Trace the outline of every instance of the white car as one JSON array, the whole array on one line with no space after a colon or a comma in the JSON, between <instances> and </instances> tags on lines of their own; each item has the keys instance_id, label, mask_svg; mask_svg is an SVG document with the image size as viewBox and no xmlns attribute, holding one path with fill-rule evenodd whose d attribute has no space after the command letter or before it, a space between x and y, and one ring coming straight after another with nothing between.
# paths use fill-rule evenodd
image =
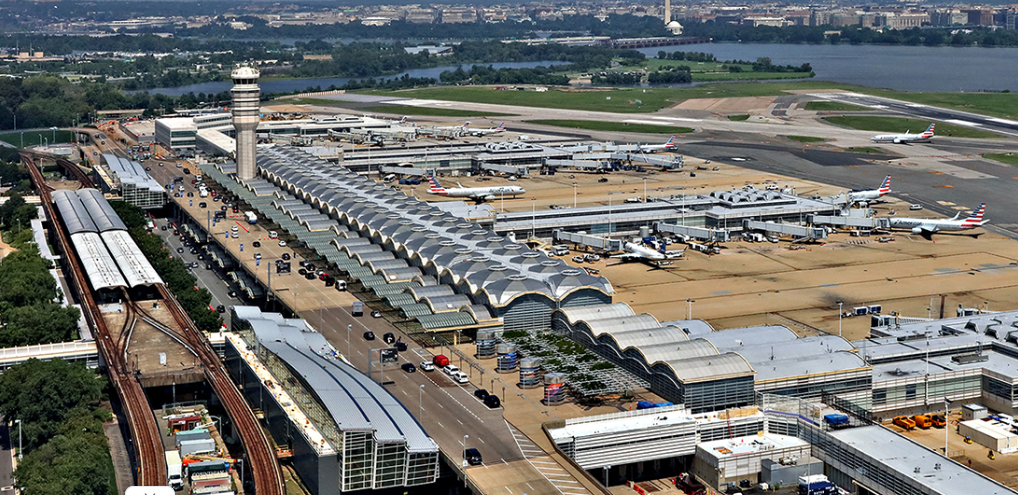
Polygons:
<instances>
[{"instance_id":1,"label":"white car","mask_svg":"<svg viewBox=\"0 0 1018 495\"><path fill-rule=\"evenodd\" d=\"M286 241L282 241L282 240L278 242L278 245L281 247L285 247L286 245Z\"/></svg>"},{"instance_id":2,"label":"white car","mask_svg":"<svg viewBox=\"0 0 1018 495\"><path fill-rule=\"evenodd\" d=\"M574 256L571 260L577 263L582 263L584 260L585 259L581 256Z\"/></svg>"},{"instance_id":3,"label":"white car","mask_svg":"<svg viewBox=\"0 0 1018 495\"><path fill-rule=\"evenodd\" d=\"M451 375L452 377L457 383L461 384L465 384L469 383L469 378L467 374L459 371Z\"/></svg>"},{"instance_id":4,"label":"white car","mask_svg":"<svg viewBox=\"0 0 1018 495\"><path fill-rule=\"evenodd\" d=\"M420 370L428 372L434 371L435 367L434 367L433 363L426 361L420 363L419 368Z\"/></svg>"},{"instance_id":5,"label":"white car","mask_svg":"<svg viewBox=\"0 0 1018 495\"><path fill-rule=\"evenodd\" d=\"M917 210L921 210L923 209L923 205L919 204L910 204L909 209L913 211Z\"/></svg>"},{"instance_id":6,"label":"white car","mask_svg":"<svg viewBox=\"0 0 1018 495\"><path fill-rule=\"evenodd\" d=\"M460 373L459 369L456 365L449 364L443 368L443 370L446 374L451 376L455 376L455 374Z\"/></svg>"}]
</instances>

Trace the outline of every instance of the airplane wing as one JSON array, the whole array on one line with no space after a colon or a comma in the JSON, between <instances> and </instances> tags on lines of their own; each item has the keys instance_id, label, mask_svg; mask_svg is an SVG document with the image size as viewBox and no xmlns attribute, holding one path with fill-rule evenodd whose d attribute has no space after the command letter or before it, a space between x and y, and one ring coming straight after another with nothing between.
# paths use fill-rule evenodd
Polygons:
<instances>
[{"instance_id":1,"label":"airplane wing","mask_svg":"<svg viewBox=\"0 0 1018 495\"><path fill-rule=\"evenodd\" d=\"M933 224L921 224L914 228L921 230L923 232L931 233L936 232L940 229L935 225Z\"/></svg>"},{"instance_id":2,"label":"airplane wing","mask_svg":"<svg viewBox=\"0 0 1018 495\"><path fill-rule=\"evenodd\" d=\"M645 257L641 255L633 253L624 253L621 254L609 256L609 258L629 260L636 259L642 259Z\"/></svg>"}]
</instances>

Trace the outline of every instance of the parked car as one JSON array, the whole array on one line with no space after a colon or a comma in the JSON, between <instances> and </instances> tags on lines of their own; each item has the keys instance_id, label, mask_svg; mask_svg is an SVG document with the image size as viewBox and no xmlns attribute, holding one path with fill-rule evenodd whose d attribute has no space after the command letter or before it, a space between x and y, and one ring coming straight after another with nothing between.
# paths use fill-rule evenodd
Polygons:
<instances>
[{"instance_id":1,"label":"parked car","mask_svg":"<svg viewBox=\"0 0 1018 495\"><path fill-rule=\"evenodd\" d=\"M396 338L392 332L388 332L384 334L383 339L387 344L392 344L396 342Z\"/></svg>"},{"instance_id":2,"label":"parked car","mask_svg":"<svg viewBox=\"0 0 1018 495\"><path fill-rule=\"evenodd\" d=\"M395 342L395 346L398 352L403 352L407 351L408 347L407 343L400 341Z\"/></svg>"},{"instance_id":3,"label":"parked car","mask_svg":"<svg viewBox=\"0 0 1018 495\"><path fill-rule=\"evenodd\" d=\"M460 371L455 374L451 376L457 383L462 384L469 384L469 378L467 374L461 371Z\"/></svg>"},{"instance_id":4,"label":"parked car","mask_svg":"<svg viewBox=\"0 0 1018 495\"><path fill-rule=\"evenodd\" d=\"M225 306L221 304L217 306L216 311L219 313L225 313L226 311L226 310Z\"/></svg>"},{"instance_id":5,"label":"parked car","mask_svg":"<svg viewBox=\"0 0 1018 495\"><path fill-rule=\"evenodd\" d=\"M371 312L371 316L374 318L380 318L382 317L382 313L378 310L375 310Z\"/></svg>"},{"instance_id":6,"label":"parked car","mask_svg":"<svg viewBox=\"0 0 1018 495\"><path fill-rule=\"evenodd\" d=\"M483 464L482 456L479 451L475 448L464 449L463 458L470 465L479 465Z\"/></svg>"},{"instance_id":7,"label":"parked car","mask_svg":"<svg viewBox=\"0 0 1018 495\"><path fill-rule=\"evenodd\" d=\"M919 204L910 204L909 209L914 211L917 210L921 210L923 209L923 205Z\"/></svg>"},{"instance_id":8,"label":"parked car","mask_svg":"<svg viewBox=\"0 0 1018 495\"><path fill-rule=\"evenodd\" d=\"M286 241L281 240L278 242L278 246L281 247L286 247L287 244Z\"/></svg>"},{"instance_id":9,"label":"parked car","mask_svg":"<svg viewBox=\"0 0 1018 495\"><path fill-rule=\"evenodd\" d=\"M443 369L443 370L446 374L451 376L452 375L459 372L459 368L456 366L451 364L447 364Z\"/></svg>"},{"instance_id":10,"label":"parked car","mask_svg":"<svg viewBox=\"0 0 1018 495\"><path fill-rule=\"evenodd\" d=\"M494 409L500 407L500 400L498 396L493 394L489 394L491 395L486 396L483 400L486 406L490 409Z\"/></svg>"},{"instance_id":11,"label":"parked car","mask_svg":"<svg viewBox=\"0 0 1018 495\"><path fill-rule=\"evenodd\" d=\"M178 247L176 250L176 251L178 254L182 254L184 251L185 250L181 247Z\"/></svg>"},{"instance_id":12,"label":"parked car","mask_svg":"<svg viewBox=\"0 0 1018 495\"><path fill-rule=\"evenodd\" d=\"M479 389L474 392L475 397L483 401L489 394L486 389Z\"/></svg>"},{"instance_id":13,"label":"parked car","mask_svg":"<svg viewBox=\"0 0 1018 495\"><path fill-rule=\"evenodd\" d=\"M253 241L252 246L256 248L260 248L261 247L261 243L258 241Z\"/></svg>"},{"instance_id":14,"label":"parked car","mask_svg":"<svg viewBox=\"0 0 1018 495\"><path fill-rule=\"evenodd\" d=\"M435 367L431 362L425 361L419 364L419 366L421 370L427 372L431 372L435 370Z\"/></svg>"},{"instance_id":15,"label":"parked car","mask_svg":"<svg viewBox=\"0 0 1018 495\"><path fill-rule=\"evenodd\" d=\"M370 341L375 340L375 336L373 332L372 331L368 331L363 334L364 339Z\"/></svg>"},{"instance_id":16,"label":"parked car","mask_svg":"<svg viewBox=\"0 0 1018 495\"><path fill-rule=\"evenodd\" d=\"M573 258L572 256L572 261L577 262L575 263L580 263L584 262L584 257L582 256L574 256Z\"/></svg>"},{"instance_id":17,"label":"parked car","mask_svg":"<svg viewBox=\"0 0 1018 495\"><path fill-rule=\"evenodd\" d=\"M281 257L282 257L283 260L289 260L291 259L291 255L288 253L283 253Z\"/></svg>"},{"instance_id":18,"label":"parked car","mask_svg":"<svg viewBox=\"0 0 1018 495\"><path fill-rule=\"evenodd\" d=\"M417 371L416 367L411 363L406 363L401 366L402 370L407 373L413 373Z\"/></svg>"}]
</instances>

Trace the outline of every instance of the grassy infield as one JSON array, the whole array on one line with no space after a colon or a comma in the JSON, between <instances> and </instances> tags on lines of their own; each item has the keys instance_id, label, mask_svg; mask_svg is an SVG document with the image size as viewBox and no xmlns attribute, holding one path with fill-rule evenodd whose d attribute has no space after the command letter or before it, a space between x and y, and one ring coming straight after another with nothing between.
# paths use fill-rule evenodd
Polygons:
<instances>
[{"instance_id":1,"label":"grassy infield","mask_svg":"<svg viewBox=\"0 0 1018 495\"><path fill-rule=\"evenodd\" d=\"M784 94L788 91L840 89L971 112L1008 119L1018 119L1018 98L1008 93L939 93L901 92L848 85L822 81L795 81L791 82L755 82L724 84L710 84L686 88L553 88L547 92L519 91L494 91L489 87L435 87L395 91L370 90L356 92L382 96L403 97L468 102L621 113L648 113L672 106L688 99L702 98L769 97ZM833 124L864 130L883 132L901 132L906 129L919 132L929 124L924 121L883 117L845 116L826 118ZM464 117L499 114L460 110L402 107L400 112L413 115L450 116ZM562 125L567 127L635 132L632 125L582 121L563 121L553 125ZM951 136L989 138L998 135L965 127L938 123L938 134ZM866 111L863 107L835 102L811 102L806 105L807 110L840 112L845 111ZM373 111L395 110L387 106L369 107ZM741 120L741 116L732 116L730 120ZM681 133L663 129L662 133ZM655 58L650 65L658 63Z\"/></svg>"}]
</instances>

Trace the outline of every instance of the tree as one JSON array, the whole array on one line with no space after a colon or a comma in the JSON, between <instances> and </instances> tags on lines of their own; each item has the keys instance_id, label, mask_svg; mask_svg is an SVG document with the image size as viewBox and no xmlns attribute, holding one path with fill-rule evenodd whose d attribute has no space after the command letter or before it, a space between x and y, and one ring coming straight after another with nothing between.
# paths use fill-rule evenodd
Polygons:
<instances>
[{"instance_id":1,"label":"tree","mask_svg":"<svg viewBox=\"0 0 1018 495\"><path fill-rule=\"evenodd\" d=\"M23 437L28 450L40 445L58 433L61 424L70 417L96 405L103 396L102 391L105 381L81 364L71 364L63 360L41 361L33 358L22 364L10 368L0 375L0 413L4 418L22 419Z\"/></svg>"}]
</instances>

